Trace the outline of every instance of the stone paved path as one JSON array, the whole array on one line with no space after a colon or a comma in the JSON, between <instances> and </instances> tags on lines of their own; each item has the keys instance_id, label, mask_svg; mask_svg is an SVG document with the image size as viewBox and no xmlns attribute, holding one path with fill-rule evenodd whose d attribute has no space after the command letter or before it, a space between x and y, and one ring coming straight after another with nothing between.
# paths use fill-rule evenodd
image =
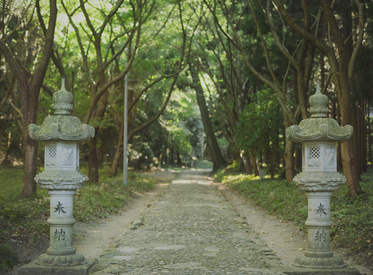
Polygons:
<instances>
[{"instance_id":1,"label":"stone paved path","mask_svg":"<svg viewBox=\"0 0 373 275\"><path fill-rule=\"evenodd\" d=\"M111 248L105 250L89 273L94 275L115 274L181 274L185 275L200 274L281 274L280 261L231 206L212 183L205 178L201 172L190 171L179 174L158 198L143 213L138 220L134 221L131 227L126 229L120 238L114 241Z\"/></svg>"}]
</instances>

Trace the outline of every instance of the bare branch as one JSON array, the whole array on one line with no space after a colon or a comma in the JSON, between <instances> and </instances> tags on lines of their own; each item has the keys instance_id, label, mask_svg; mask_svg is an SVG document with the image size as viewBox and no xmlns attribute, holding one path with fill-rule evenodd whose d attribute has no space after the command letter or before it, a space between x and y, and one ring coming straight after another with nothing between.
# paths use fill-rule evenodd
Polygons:
<instances>
[{"instance_id":1,"label":"bare branch","mask_svg":"<svg viewBox=\"0 0 373 275\"><path fill-rule=\"evenodd\" d=\"M364 37L364 17L363 10L364 6L359 0L355 0L355 4L357 5L359 12L359 34L358 39L355 45L354 44L354 49L350 59L350 63L349 65L348 72L349 82L351 83L354 68L360 48L361 48Z\"/></svg>"},{"instance_id":2,"label":"bare branch","mask_svg":"<svg viewBox=\"0 0 373 275\"><path fill-rule=\"evenodd\" d=\"M0 105L0 109L1 111L4 106L10 95L11 91L12 91L15 78L14 75L11 80L11 82L8 88L8 90L5 95L3 99L1 100Z\"/></svg>"},{"instance_id":3,"label":"bare branch","mask_svg":"<svg viewBox=\"0 0 373 275\"><path fill-rule=\"evenodd\" d=\"M11 100L8 99L7 102L8 103L12 106L13 109L17 112L21 119L21 121L24 121L23 118L22 112L13 104Z\"/></svg>"}]
</instances>

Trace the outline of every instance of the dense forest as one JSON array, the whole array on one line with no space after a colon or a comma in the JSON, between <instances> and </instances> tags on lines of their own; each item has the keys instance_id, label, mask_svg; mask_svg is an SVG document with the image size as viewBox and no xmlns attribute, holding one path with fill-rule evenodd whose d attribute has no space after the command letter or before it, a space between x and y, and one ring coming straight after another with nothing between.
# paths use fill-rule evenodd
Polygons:
<instances>
[{"instance_id":1,"label":"dense forest","mask_svg":"<svg viewBox=\"0 0 373 275\"><path fill-rule=\"evenodd\" d=\"M0 124L1 160L3 165L12 165L12 156L18 156L25 168L23 196L29 196L37 192L34 177L43 160L43 146L30 139L27 126L32 123L41 125L45 117L52 114L52 94L60 89L61 78L66 78L66 88L74 94L74 108L72 113L85 123L94 126L96 134L93 140L81 145L82 158L88 162L90 182L99 182L99 165L110 165L110 174L114 176L123 165L124 105L124 92L128 84L128 158L131 167L171 165L191 166L196 158L210 158L216 170L234 162L243 172L259 174L259 167L265 166L271 176L281 171L289 183L301 166L301 146L285 139L285 129L308 117L308 97L315 92L316 84L320 80L322 93L329 96L329 117L336 119L341 126L349 124L354 127L353 139L341 143L339 147L338 169L345 174L350 195L355 196L361 193L359 178L371 160L371 110L373 54L373 1L320 0L316 1L266 0L231 1L215 0L110 0L52 0L46 1L2 0L0 27Z\"/></svg>"}]
</instances>

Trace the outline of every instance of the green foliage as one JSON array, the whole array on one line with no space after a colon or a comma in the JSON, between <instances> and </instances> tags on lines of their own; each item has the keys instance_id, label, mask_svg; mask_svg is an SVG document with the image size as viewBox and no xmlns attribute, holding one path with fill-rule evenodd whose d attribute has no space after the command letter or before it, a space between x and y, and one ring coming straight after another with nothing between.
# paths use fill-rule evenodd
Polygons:
<instances>
[{"instance_id":1,"label":"green foliage","mask_svg":"<svg viewBox=\"0 0 373 275\"><path fill-rule=\"evenodd\" d=\"M281 125L281 120L282 116L279 116L279 104L274 95L268 90L258 91L257 98L253 102L246 106L245 110L241 114L236 129L236 138L237 146L242 150L248 151L259 156L263 153L269 154L274 150L278 150L278 148L273 148L272 145L273 141L278 137Z\"/></svg>"},{"instance_id":2,"label":"green foliage","mask_svg":"<svg viewBox=\"0 0 373 275\"><path fill-rule=\"evenodd\" d=\"M23 185L23 172L18 169L0 170L0 189L2 190L0 194L0 271L2 266L8 268L12 267L10 260L14 255L5 251L10 251L5 243L11 239L30 245L40 243L42 239L47 239L49 236L49 226L46 222L49 215L50 200L46 190L38 188L37 196L30 198L19 198ZM109 213L115 213L124 208L130 198L136 197L136 194L150 190L155 187L156 180L143 175L130 172L128 175L128 185L124 186L122 177L110 178L108 174L109 167L105 167L99 170L102 177L101 183L88 183L84 184L82 189L78 190L74 198L74 216L77 220L86 222L98 219L104 217Z\"/></svg>"},{"instance_id":3,"label":"green foliage","mask_svg":"<svg viewBox=\"0 0 373 275\"><path fill-rule=\"evenodd\" d=\"M127 186L123 184L123 178L119 177L111 178L103 176L100 183L93 183L85 184L81 190L77 190L74 202L74 217L79 221L88 221L106 217L107 213L115 213L124 207L130 198L134 197L136 193L141 193L150 190L155 187L156 180L136 173L128 172L128 184Z\"/></svg>"},{"instance_id":4,"label":"green foliage","mask_svg":"<svg viewBox=\"0 0 373 275\"><path fill-rule=\"evenodd\" d=\"M151 161L153 157L158 157L165 152L165 148L172 148L179 153L183 163L189 160L192 153L196 148L200 148L201 137L203 134L203 130L198 108L196 108L196 101L194 91L190 90L187 86L179 85L179 88L175 88L165 111L157 121L137 135L131 141L129 152L132 157L142 160ZM153 97L149 102L155 101ZM149 111L152 107L148 106Z\"/></svg>"},{"instance_id":5,"label":"green foliage","mask_svg":"<svg viewBox=\"0 0 373 275\"><path fill-rule=\"evenodd\" d=\"M350 198L348 195L348 190L346 186L341 186L339 190L334 193L331 200L331 216L333 223L331 230L331 235L332 245L338 247L347 248L350 252L354 254L366 251L373 251L373 172L371 169L362 178L361 186L366 193L356 198ZM300 230L306 230L305 223L308 210L306 197L293 182L289 184L284 180L277 179L275 180L258 180L258 177L244 175L237 173L227 173L222 170L215 173L215 178L232 188L244 194L246 198L252 200L258 205L265 209L269 213L277 216L283 220L294 222Z\"/></svg>"},{"instance_id":6,"label":"green foliage","mask_svg":"<svg viewBox=\"0 0 373 275\"><path fill-rule=\"evenodd\" d=\"M226 167L225 172L237 172L241 171L241 167L239 162L236 160L234 160L232 164Z\"/></svg>"},{"instance_id":7,"label":"green foliage","mask_svg":"<svg viewBox=\"0 0 373 275\"><path fill-rule=\"evenodd\" d=\"M305 196L295 184L289 184L284 180L271 180L267 179L263 180L259 180L258 177L240 174L232 175L228 174L224 175L220 173L218 178L222 179L222 182L228 186L244 194L247 198L252 200L265 209L269 214L273 214L284 220L289 220L294 221L301 230L305 229L304 221L307 219L307 200Z\"/></svg>"},{"instance_id":8,"label":"green foliage","mask_svg":"<svg viewBox=\"0 0 373 275\"><path fill-rule=\"evenodd\" d=\"M344 195L345 196L332 197L331 214L333 221L333 225L331 231L331 239L340 247L349 248L352 253L355 253L369 249L369 250L373 250L373 211L373 194L365 194L353 199ZM343 188L343 191L347 191L347 188Z\"/></svg>"},{"instance_id":9,"label":"green foliage","mask_svg":"<svg viewBox=\"0 0 373 275\"><path fill-rule=\"evenodd\" d=\"M0 244L0 271L4 271L5 272L9 270L13 269L14 264L17 262L17 255L15 251L7 244L6 243L4 244Z\"/></svg>"}]
</instances>

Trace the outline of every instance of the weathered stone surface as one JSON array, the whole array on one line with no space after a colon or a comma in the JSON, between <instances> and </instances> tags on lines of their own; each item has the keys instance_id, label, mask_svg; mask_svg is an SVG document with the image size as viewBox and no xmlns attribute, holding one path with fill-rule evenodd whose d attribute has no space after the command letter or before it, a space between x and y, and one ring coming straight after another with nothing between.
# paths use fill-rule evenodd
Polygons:
<instances>
[{"instance_id":1,"label":"weathered stone surface","mask_svg":"<svg viewBox=\"0 0 373 275\"><path fill-rule=\"evenodd\" d=\"M286 129L286 135L289 140L294 141L300 142L307 141L330 140L340 141L344 140L348 140L352 136L353 132L353 127L349 125L343 126L345 127L340 127L337 122L333 119L329 118L319 118L315 119L313 118L302 120L299 125L294 125Z\"/></svg>"},{"instance_id":2,"label":"weathered stone surface","mask_svg":"<svg viewBox=\"0 0 373 275\"><path fill-rule=\"evenodd\" d=\"M54 190L61 189L61 190L80 189L82 188L84 182L88 180L87 176L79 171L57 171L59 170L51 171L45 170L40 173L35 177L35 181L39 183L42 188L50 190Z\"/></svg>"},{"instance_id":3,"label":"weathered stone surface","mask_svg":"<svg viewBox=\"0 0 373 275\"><path fill-rule=\"evenodd\" d=\"M39 265L54 266L74 266L88 264L88 262L83 255L79 254L63 255L53 256L55 255L42 254L35 263Z\"/></svg>"},{"instance_id":4,"label":"weathered stone surface","mask_svg":"<svg viewBox=\"0 0 373 275\"><path fill-rule=\"evenodd\" d=\"M343 268L345 265L341 257L334 256L330 248L330 228L332 224L330 216L330 198L333 192L338 189L340 185L346 182L345 177L341 174L337 173L337 141L342 141L351 138L353 131L352 126L348 125L344 127L340 127L334 119L327 117L328 110L327 106L328 102L328 97L320 93L320 83L318 83L317 91L309 100L311 107L309 110L312 114L311 118L302 120L298 126L292 126L286 129L286 137L292 141L302 142L302 173L298 174L293 180L305 193L308 198L308 218L305 224L308 229L308 247L304 255L296 259L295 264L300 267L319 268L327 269L334 268Z\"/></svg>"},{"instance_id":5,"label":"weathered stone surface","mask_svg":"<svg viewBox=\"0 0 373 275\"><path fill-rule=\"evenodd\" d=\"M85 124L81 124L81 120L77 117L56 115L46 117L42 125L38 126L34 124L29 124L29 131L31 139L40 140L71 140L78 141L87 140L91 139L94 135L95 131L93 127Z\"/></svg>"},{"instance_id":6,"label":"weathered stone surface","mask_svg":"<svg viewBox=\"0 0 373 275\"><path fill-rule=\"evenodd\" d=\"M43 266L33 263L28 264L24 266L23 266L18 270L17 275L87 275L89 271L89 270L93 264L93 262L88 263L84 265L72 266L69 267L65 266L60 267L56 266Z\"/></svg>"},{"instance_id":7,"label":"weathered stone surface","mask_svg":"<svg viewBox=\"0 0 373 275\"><path fill-rule=\"evenodd\" d=\"M50 217L47 222L50 224L50 245L46 254L41 255L35 263L39 267L30 266L27 274L86 274L88 269L84 267L88 262L82 254L76 254L76 250L72 245L73 233L72 235L73 226L76 220L73 217L73 197L76 192L75 190L81 188L84 181L89 178L79 171L79 141L93 138L95 132L93 127L87 125L81 124L79 118L69 116L72 105L73 95L66 91L63 78L61 90L53 94L55 114L46 118L40 127L34 124L29 125L29 133L31 138L37 140L45 141L45 152L44 171L36 176L35 180L40 184L41 188L47 189L51 197L50 204ZM69 268L75 266L84 266L81 268Z\"/></svg>"},{"instance_id":8,"label":"weathered stone surface","mask_svg":"<svg viewBox=\"0 0 373 275\"><path fill-rule=\"evenodd\" d=\"M70 116L70 112L72 108L73 95L65 89L65 80L63 78L61 90L53 94L53 108L55 111L54 115L45 117L42 125L38 126L34 124L29 124L29 134L32 139L44 141L51 140L63 140L78 141L89 140L93 138L95 134L95 131L93 127L82 123L78 117Z\"/></svg>"},{"instance_id":9,"label":"weathered stone surface","mask_svg":"<svg viewBox=\"0 0 373 275\"><path fill-rule=\"evenodd\" d=\"M257 236L225 199L216 188L200 176L195 174L185 174L176 179L154 203L123 233L122 237L114 242L111 248L106 250L100 257L97 264L91 269L90 274L112 273L117 274L161 274L165 273L176 274L282 274L281 272L271 271L271 266L280 264L276 256ZM239 270L244 267L248 270Z\"/></svg>"},{"instance_id":10,"label":"weathered stone surface","mask_svg":"<svg viewBox=\"0 0 373 275\"><path fill-rule=\"evenodd\" d=\"M286 129L286 135L288 139L295 142L314 141L320 141L318 140L326 141L330 140L335 141L341 141L350 139L353 133L353 127L349 125L342 127L338 125L337 121L331 118L327 118L328 108L328 96L321 94L320 89L319 82L318 87L316 93L309 98L309 102L311 106L308 111L312 114L310 118L302 120L299 125L294 125Z\"/></svg>"},{"instance_id":11,"label":"weathered stone surface","mask_svg":"<svg viewBox=\"0 0 373 275\"><path fill-rule=\"evenodd\" d=\"M245 274L261 275L278 274L303 274L298 272L299 268L285 269L276 254L262 241L257 233L245 221L210 181L197 172L180 174L151 205L131 226L124 231L121 237L111 243L111 247L103 252L98 261L90 270L89 274L95 275L108 274L168 274L178 275L195 274L232 274L236 275ZM344 274L331 272L327 274ZM350 274L360 274L355 272Z\"/></svg>"},{"instance_id":12,"label":"weathered stone surface","mask_svg":"<svg viewBox=\"0 0 373 275\"><path fill-rule=\"evenodd\" d=\"M296 182L300 189L304 191L333 191L338 189L340 185L345 183L346 179L343 175L337 172L303 172L294 177L293 181Z\"/></svg>"}]
</instances>

